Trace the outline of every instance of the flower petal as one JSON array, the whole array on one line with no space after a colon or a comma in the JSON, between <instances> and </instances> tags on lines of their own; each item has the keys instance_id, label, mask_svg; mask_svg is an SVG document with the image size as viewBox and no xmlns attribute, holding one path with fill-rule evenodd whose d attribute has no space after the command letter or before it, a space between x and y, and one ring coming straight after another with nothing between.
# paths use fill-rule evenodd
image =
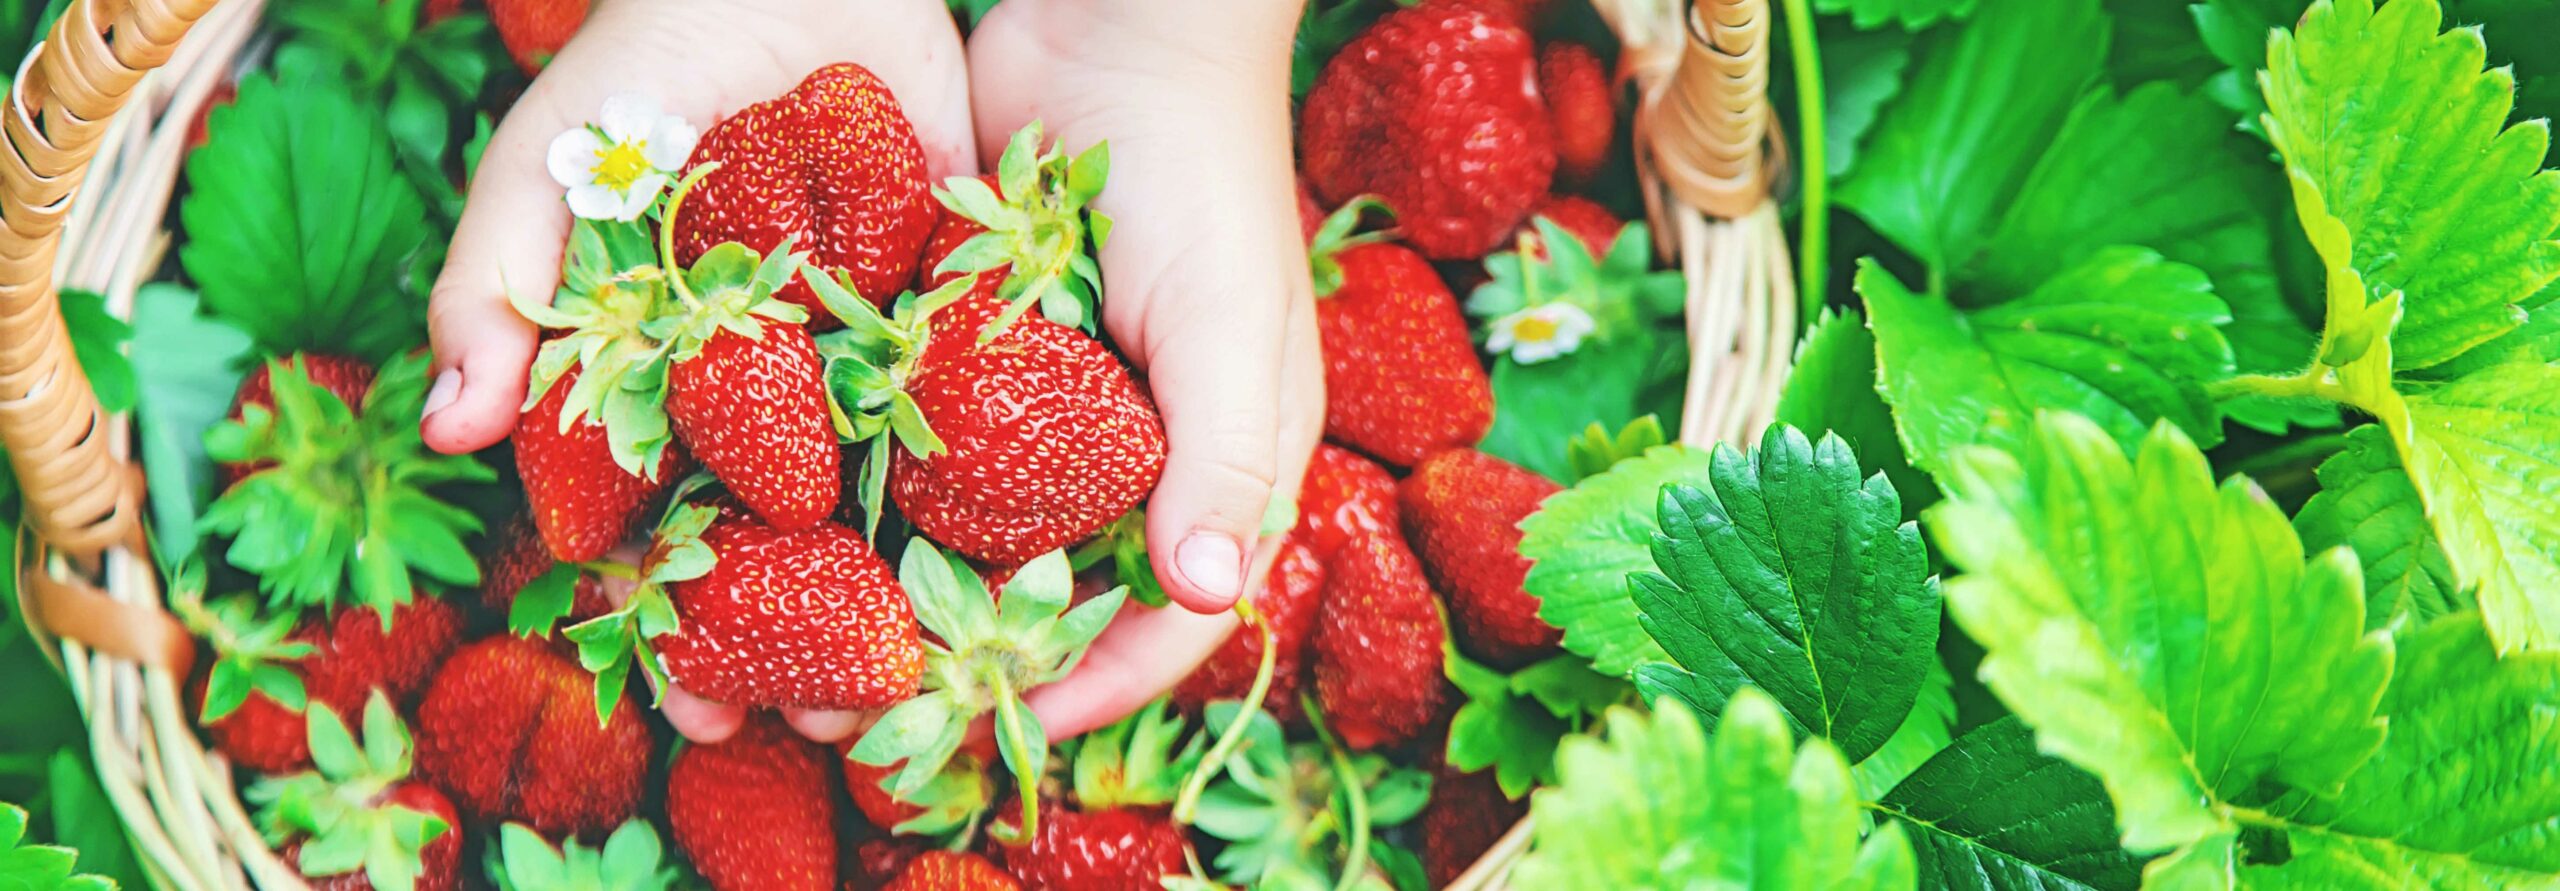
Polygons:
<instances>
[{"instance_id":1,"label":"flower petal","mask_svg":"<svg viewBox=\"0 0 2560 891\"><path fill-rule=\"evenodd\" d=\"M665 175L652 173L635 182L631 188L620 194L620 204L616 209L615 220L628 221L637 219L650 207L667 183Z\"/></svg>"},{"instance_id":2,"label":"flower petal","mask_svg":"<svg viewBox=\"0 0 2560 891\"><path fill-rule=\"evenodd\" d=\"M663 116L660 104L651 96L639 93L620 93L605 99L600 115L599 124L607 138L616 143L632 142L645 139Z\"/></svg>"},{"instance_id":3,"label":"flower petal","mask_svg":"<svg viewBox=\"0 0 2560 891\"><path fill-rule=\"evenodd\" d=\"M551 142L546 155L546 166L552 178L563 187L572 189L593 183L595 160L606 145L601 137L590 127L580 126L562 132Z\"/></svg>"},{"instance_id":4,"label":"flower petal","mask_svg":"<svg viewBox=\"0 0 2560 891\"><path fill-rule=\"evenodd\" d=\"M654 168L672 172L680 169L693 152L699 137L699 131L681 117L663 116L647 134L642 145L644 159Z\"/></svg>"},{"instance_id":5,"label":"flower petal","mask_svg":"<svg viewBox=\"0 0 2560 891\"><path fill-rule=\"evenodd\" d=\"M574 215L580 218L599 220L629 219L621 215L624 193L601 184L587 183L571 187L567 194L567 201Z\"/></svg>"}]
</instances>

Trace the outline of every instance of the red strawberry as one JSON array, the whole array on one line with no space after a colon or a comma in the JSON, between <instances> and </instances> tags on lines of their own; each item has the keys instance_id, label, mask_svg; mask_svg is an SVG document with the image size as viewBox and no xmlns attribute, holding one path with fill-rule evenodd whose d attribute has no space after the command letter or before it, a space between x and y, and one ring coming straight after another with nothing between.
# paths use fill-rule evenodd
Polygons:
<instances>
[{"instance_id":1,"label":"red strawberry","mask_svg":"<svg viewBox=\"0 0 2560 891\"><path fill-rule=\"evenodd\" d=\"M1186 840L1181 829L1165 818L1122 807L1080 812L1044 801L1033 838L1020 846L991 845L991 854L1019 879L1026 891L1156 891L1165 876L1186 874ZM1001 807L999 825L1009 830L1018 826L1019 807Z\"/></svg>"},{"instance_id":2,"label":"red strawberry","mask_svg":"<svg viewBox=\"0 0 2560 891\"><path fill-rule=\"evenodd\" d=\"M1492 251L1546 194L1557 162L1548 112L1540 98L1530 36L1513 17L1458 3L1427 3L1387 14L1330 59L1305 99L1300 117L1299 146L1303 170L1318 198L1337 204L1374 193L1396 212L1398 226L1415 249L1434 259L1471 259Z\"/></svg>"},{"instance_id":3,"label":"red strawberry","mask_svg":"<svg viewBox=\"0 0 2560 891\"><path fill-rule=\"evenodd\" d=\"M376 369L360 360L339 356L305 353L281 361L297 361L310 380L354 410L360 409L376 375ZM261 362L243 376L228 416L232 420L241 420L248 405L274 411L272 376L275 362ZM220 485L227 489L248 475L273 464L261 461L237 464L225 464L219 467Z\"/></svg>"},{"instance_id":4,"label":"red strawberry","mask_svg":"<svg viewBox=\"0 0 2560 891\"><path fill-rule=\"evenodd\" d=\"M677 755L668 771L666 808L672 837L715 891L833 891L837 874L837 804L828 789L828 752L800 737L770 713L751 719L737 734L723 743L687 747Z\"/></svg>"},{"instance_id":5,"label":"red strawberry","mask_svg":"<svg viewBox=\"0 0 2560 891\"><path fill-rule=\"evenodd\" d=\"M1421 814L1420 835L1424 844L1423 863L1431 887L1444 887L1480 859L1528 810L1527 802L1507 799L1491 770L1465 774L1437 764L1429 801Z\"/></svg>"},{"instance_id":6,"label":"red strawberry","mask_svg":"<svg viewBox=\"0 0 2560 891\"><path fill-rule=\"evenodd\" d=\"M561 428L560 415L580 373L574 366L549 388L540 401L521 415L513 435L516 461L535 523L553 555L564 562L589 562L600 558L632 533L647 502L677 476L684 459L681 449L671 444L662 452L654 481L627 473L614 459L604 425L591 415Z\"/></svg>"},{"instance_id":7,"label":"red strawberry","mask_svg":"<svg viewBox=\"0 0 2560 891\"><path fill-rule=\"evenodd\" d=\"M930 316L930 338L904 387L946 450L926 458L901 449L891 463L887 487L901 513L924 534L976 561L1011 566L1089 537L1133 508L1154 486L1164 464L1165 438L1157 413L1116 357L1092 338L1030 312L1019 317L991 342L979 343L980 331L1006 308L983 277L970 295Z\"/></svg>"},{"instance_id":8,"label":"red strawberry","mask_svg":"<svg viewBox=\"0 0 2560 891\"><path fill-rule=\"evenodd\" d=\"M1306 544L1320 561L1327 561L1354 538L1363 534L1397 535L1401 527L1395 480L1386 470L1370 460L1341 447L1328 443L1318 445L1302 484L1299 497L1300 521L1290 537Z\"/></svg>"},{"instance_id":9,"label":"red strawberry","mask_svg":"<svg viewBox=\"0 0 2560 891\"><path fill-rule=\"evenodd\" d=\"M1531 219L1544 218L1576 237L1595 259L1607 256L1626 224L1610 211L1593 201L1577 196L1556 196L1540 207ZM1524 223L1515 235L1526 241L1530 258L1543 260L1547 256L1534 223Z\"/></svg>"},{"instance_id":10,"label":"red strawberry","mask_svg":"<svg viewBox=\"0 0 2560 891\"><path fill-rule=\"evenodd\" d=\"M190 122L186 144L189 151L203 146L209 138L208 124L211 115L216 109L230 105L237 99L237 83L226 79L218 83ZM252 375L263 376L263 369L253 371Z\"/></svg>"},{"instance_id":11,"label":"red strawberry","mask_svg":"<svg viewBox=\"0 0 2560 891\"><path fill-rule=\"evenodd\" d=\"M453 805L429 784L409 782L394 786L381 797L380 804L398 806L434 817L445 824L446 830L420 850L420 871L414 886L415 891L454 891L461 887L459 867L462 829ZM305 882L310 891L374 891L375 886L362 871L356 871L321 877L306 877ZM287 864L298 864L303 844L295 841L279 851L279 857Z\"/></svg>"},{"instance_id":12,"label":"red strawberry","mask_svg":"<svg viewBox=\"0 0 2560 891\"><path fill-rule=\"evenodd\" d=\"M713 522L698 538L718 558L707 574L667 585L681 620L678 632L656 639L660 658L674 680L691 693L730 704L822 709L881 708L903 701L916 693L923 666L923 651L913 607L890 570L858 532L826 521L796 532L783 532L754 521Z\"/></svg>"},{"instance_id":13,"label":"red strawberry","mask_svg":"<svg viewBox=\"0 0 2560 891\"><path fill-rule=\"evenodd\" d=\"M440 598L422 595L392 612L392 628L386 633L379 613L369 608L345 609L328 621L308 620L289 639L314 647L309 655L286 665L302 680L309 700L343 714L356 714L373 691L380 688L399 707L415 701L442 660L456 648L464 617ZM282 773L310 765L305 714L252 689L234 712L206 726L218 749L237 764L265 773Z\"/></svg>"},{"instance_id":14,"label":"red strawberry","mask_svg":"<svg viewBox=\"0 0 2560 891\"><path fill-rule=\"evenodd\" d=\"M669 370L666 411L674 431L690 454L772 527L789 532L810 527L834 511L839 493L839 449L827 406L829 397L823 369L812 335L800 325L765 323L755 339L728 329L713 334L690 356L680 354Z\"/></svg>"},{"instance_id":15,"label":"red strawberry","mask_svg":"<svg viewBox=\"0 0 2560 891\"><path fill-rule=\"evenodd\" d=\"M1427 261L1401 246L1346 235L1361 211L1358 203L1339 209L1311 249L1316 278L1319 333L1326 369L1326 436L1396 466L1409 466L1436 451L1473 445L1490 430L1494 408L1489 383L1459 304Z\"/></svg>"},{"instance_id":16,"label":"red strawberry","mask_svg":"<svg viewBox=\"0 0 2560 891\"><path fill-rule=\"evenodd\" d=\"M591 0L488 0L489 13L501 41L521 69L528 75L538 74L575 34L588 14Z\"/></svg>"},{"instance_id":17,"label":"red strawberry","mask_svg":"<svg viewBox=\"0 0 2560 891\"><path fill-rule=\"evenodd\" d=\"M916 856L894 880L883 887L882 891L1019 891L1021 885L992 862L974 854L931 849Z\"/></svg>"},{"instance_id":18,"label":"red strawberry","mask_svg":"<svg viewBox=\"0 0 2560 891\"><path fill-rule=\"evenodd\" d=\"M863 66L840 62L816 70L784 96L748 106L713 126L698 143L688 165L721 162L723 166L703 179L675 218L677 259L688 267L717 244L736 241L759 253L769 253L787 239L821 269L848 274L851 289L876 303L885 303L913 281L919 252L938 219L926 180L921 144L888 87ZM807 285L796 279L781 290L781 297L811 310L813 322L823 329L835 325Z\"/></svg>"},{"instance_id":19,"label":"red strawberry","mask_svg":"<svg viewBox=\"0 0 2560 891\"><path fill-rule=\"evenodd\" d=\"M1318 596L1324 582L1324 568L1313 550L1296 533L1285 538L1255 605L1274 635L1274 675L1262 708L1284 723L1294 723L1299 716L1298 687L1304 670L1306 645L1316 622ZM1217 699L1243 699L1249 692L1264 652L1263 635L1251 628L1239 627L1229 639L1172 691L1174 702L1192 712Z\"/></svg>"},{"instance_id":20,"label":"red strawberry","mask_svg":"<svg viewBox=\"0 0 2560 891\"><path fill-rule=\"evenodd\" d=\"M609 722L599 725L590 676L567 657L538 641L499 635L457 651L436 676L418 710L420 771L449 793L477 820L516 820L551 838L569 834L597 840L637 811L652 744L637 703L627 698L618 703Z\"/></svg>"},{"instance_id":21,"label":"red strawberry","mask_svg":"<svg viewBox=\"0 0 2560 891\"><path fill-rule=\"evenodd\" d=\"M970 238L987 231L986 227L965 215L937 204L938 220L923 249L918 266L918 290L930 290L939 287L968 274L958 270L937 272L944 261ZM984 174L977 178L1001 199L1002 191L995 174Z\"/></svg>"},{"instance_id":22,"label":"red strawberry","mask_svg":"<svg viewBox=\"0 0 2560 891\"><path fill-rule=\"evenodd\" d=\"M1447 593L1462 641L1478 656L1500 665L1517 665L1554 648L1561 633L1539 617L1540 601L1522 587L1530 562L1518 554L1519 523L1561 487L1544 477L1473 449L1456 449L1425 459L1400 486L1401 512L1408 537L1423 558L1423 564L1438 589Z\"/></svg>"},{"instance_id":23,"label":"red strawberry","mask_svg":"<svg viewBox=\"0 0 2560 891\"><path fill-rule=\"evenodd\" d=\"M1442 640L1445 635L1440 605L1410 550L1394 535L1364 534L1357 536L1328 562L1323 607L1313 643L1316 656L1315 691L1325 714L1346 746L1362 750L1401 744L1428 726L1444 695Z\"/></svg>"},{"instance_id":24,"label":"red strawberry","mask_svg":"<svg viewBox=\"0 0 2560 891\"><path fill-rule=\"evenodd\" d=\"M526 585L555 567L558 563L545 545L530 517L519 515L498 532L496 550L484 560L482 570L481 603L502 616L509 611L517 595ZM601 580L592 573L581 572L575 584L571 610L567 620L572 623L600 616L613 608L603 595Z\"/></svg>"},{"instance_id":25,"label":"red strawberry","mask_svg":"<svg viewBox=\"0 0 2560 891\"><path fill-rule=\"evenodd\" d=\"M421 9L421 22L427 24L433 24L458 14L462 11L463 0L426 0Z\"/></svg>"},{"instance_id":26,"label":"red strawberry","mask_svg":"<svg viewBox=\"0 0 2560 891\"><path fill-rule=\"evenodd\" d=\"M1559 178L1569 182L1587 182L1604 164L1613 141L1616 114L1610 80L1598 57L1586 45L1558 40L1541 47L1537 61L1539 85L1547 103L1554 136Z\"/></svg>"},{"instance_id":27,"label":"red strawberry","mask_svg":"<svg viewBox=\"0 0 2560 891\"><path fill-rule=\"evenodd\" d=\"M866 840L853 850L852 881L845 886L846 891L869 888L879 888L894 880L916 859L931 849L925 847L922 841L910 837Z\"/></svg>"}]
</instances>

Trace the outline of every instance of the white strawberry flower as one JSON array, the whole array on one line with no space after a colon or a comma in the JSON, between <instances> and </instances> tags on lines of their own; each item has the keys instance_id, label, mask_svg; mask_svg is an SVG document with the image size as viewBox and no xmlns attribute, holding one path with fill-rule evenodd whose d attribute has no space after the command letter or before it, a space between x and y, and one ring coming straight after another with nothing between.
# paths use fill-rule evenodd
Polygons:
<instances>
[{"instance_id":1,"label":"white strawberry flower","mask_svg":"<svg viewBox=\"0 0 2560 891\"><path fill-rule=\"evenodd\" d=\"M694 148L700 133L680 116L664 114L657 100L638 94L619 94L604 101L599 122L563 131L550 145L546 161L551 176L567 190L567 201L576 217L598 220L631 221L641 216L670 184Z\"/></svg>"},{"instance_id":2,"label":"white strawberry flower","mask_svg":"<svg viewBox=\"0 0 2560 891\"><path fill-rule=\"evenodd\" d=\"M1527 308L1493 320L1487 343L1488 351L1498 354L1507 354L1516 362L1523 365L1535 364L1571 354L1596 328L1593 318L1579 306L1569 302L1557 301Z\"/></svg>"}]
</instances>

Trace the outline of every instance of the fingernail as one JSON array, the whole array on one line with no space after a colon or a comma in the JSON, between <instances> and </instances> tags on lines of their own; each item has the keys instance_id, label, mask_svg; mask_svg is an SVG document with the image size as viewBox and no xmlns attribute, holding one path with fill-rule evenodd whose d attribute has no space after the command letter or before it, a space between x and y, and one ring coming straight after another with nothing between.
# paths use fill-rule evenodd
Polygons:
<instances>
[{"instance_id":1,"label":"fingernail","mask_svg":"<svg viewBox=\"0 0 2560 891\"><path fill-rule=\"evenodd\" d=\"M457 370L447 369L438 375L425 399L421 419L431 417L454 402L457 397L460 384L460 376Z\"/></svg>"},{"instance_id":2,"label":"fingernail","mask_svg":"<svg viewBox=\"0 0 2560 891\"><path fill-rule=\"evenodd\" d=\"M1188 583L1197 590L1213 596L1233 598L1241 595L1243 576L1243 555L1240 543L1230 536L1208 532L1194 532L1179 545L1176 554L1177 566Z\"/></svg>"}]
</instances>

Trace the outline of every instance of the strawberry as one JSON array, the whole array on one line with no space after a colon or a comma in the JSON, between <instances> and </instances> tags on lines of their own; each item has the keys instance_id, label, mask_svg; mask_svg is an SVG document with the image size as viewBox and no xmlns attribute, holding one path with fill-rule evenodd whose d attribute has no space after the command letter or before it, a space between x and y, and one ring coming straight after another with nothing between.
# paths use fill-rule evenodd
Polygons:
<instances>
[{"instance_id":1,"label":"strawberry","mask_svg":"<svg viewBox=\"0 0 2560 891\"><path fill-rule=\"evenodd\" d=\"M306 721L297 697L342 712L357 712L375 690L383 691L397 707L414 702L439 664L457 645L464 617L439 598L421 597L393 611L388 621L373 609L345 609L329 620L308 619L281 641L272 640L272 632L254 626L242 600L199 611L183 608L194 626L212 639L219 656L204 697L206 727L220 750L238 764L266 773L281 773L309 765L310 753L305 743ZM275 678L259 678L262 666L287 658L293 660L285 670L299 683L281 702L270 692ZM210 689L217 686L246 695L235 698L227 693L217 702ZM225 673L247 678L234 683L219 676Z\"/></svg>"},{"instance_id":2,"label":"strawberry","mask_svg":"<svg viewBox=\"0 0 2560 891\"><path fill-rule=\"evenodd\" d=\"M1021 885L1010 875L985 858L972 854L932 849L917 855L894 880L883 886L882 891L1020 891Z\"/></svg>"},{"instance_id":3,"label":"strawberry","mask_svg":"<svg viewBox=\"0 0 2560 891\"><path fill-rule=\"evenodd\" d=\"M793 733L776 715L756 715L732 737L722 743L688 746L678 753L668 770L666 810L672 837L715 891L834 891L837 875L837 803L827 789L827 751Z\"/></svg>"},{"instance_id":4,"label":"strawberry","mask_svg":"<svg viewBox=\"0 0 2560 891\"><path fill-rule=\"evenodd\" d=\"M1425 459L1400 486L1400 508L1406 531L1436 587L1447 593L1462 643L1481 658L1503 666L1519 665L1554 648L1561 633L1539 617L1540 601L1522 587L1530 562L1519 555L1520 523L1561 487L1545 477L1473 449L1456 449Z\"/></svg>"},{"instance_id":5,"label":"strawberry","mask_svg":"<svg viewBox=\"0 0 2560 891\"><path fill-rule=\"evenodd\" d=\"M679 632L657 638L658 652L670 677L690 693L736 705L823 709L882 708L913 697L925 662L915 613L897 579L859 532L827 521L790 533L750 520L715 521L710 510L696 507L680 510L653 554L652 563L665 565L672 550L694 544L708 549L715 561L700 575L666 582L665 591L680 618Z\"/></svg>"},{"instance_id":6,"label":"strawberry","mask_svg":"<svg viewBox=\"0 0 2560 891\"><path fill-rule=\"evenodd\" d=\"M311 708L307 737L319 769L291 776L263 778L249 787L244 797L258 808L258 826L268 842L279 846L284 860L315 881L308 883L316 891L454 891L460 887L461 826L451 802L432 786L411 780L411 741L390 701L376 694L364 705L362 746L332 708Z\"/></svg>"},{"instance_id":7,"label":"strawberry","mask_svg":"<svg viewBox=\"0 0 2560 891\"><path fill-rule=\"evenodd\" d=\"M882 766L867 764L852 758L853 740L839 744L846 789L857 807L874 828L899 835L944 835L967 824L989 806L993 790L986 769L998 756L992 737L973 740L918 792L901 798L886 786L904 762Z\"/></svg>"},{"instance_id":8,"label":"strawberry","mask_svg":"<svg viewBox=\"0 0 2560 891\"><path fill-rule=\"evenodd\" d=\"M433 24L459 14L462 10L464 0L424 0L420 13L422 24Z\"/></svg>"},{"instance_id":9,"label":"strawberry","mask_svg":"<svg viewBox=\"0 0 2560 891\"><path fill-rule=\"evenodd\" d=\"M565 656L537 641L500 635L471 644L452 656L434 679L419 707L419 767L476 820L517 820L547 835L599 836L632 816L640 800L651 751L650 735L633 701L618 700L609 721L599 722L589 676Z\"/></svg>"},{"instance_id":10,"label":"strawberry","mask_svg":"<svg viewBox=\"0 0 2560 891\"><path fill-rule=\"evenodd\" d=\"M1328 561L1322 613L1312 642L1315 653L1315 693L1324 713L1344 743L1357 751L1400 744L1423 730L1437 710L1444 695L1442 643L1446 629L1438 600L1404 541L1390 534L1358 534Z\"/></svg>"},{"instance_id":11,"label":"strawberry","mask_svg":"<svg viewBox=\"0 0 2560 891\"><path fill-rule=\"evenodd\" d=\"M647 502L680 474L684 458L681 448L669 447L661 452L648 479L627 471L616 461L605 424L594 420L564 421L561 416L569 393L576 388L580 371L571 369L521 416L513 435L517 465L533 519L551 553L563 562L586 562L598 559L632 533Z\"/></svg>"},{"instance_id":12,"label":"strawberry","mask_svg":"<svg viewBox=\"0 0 2560 891\"><path fill-rule=\"evenodd\" d=\"M581 889L585 891L674 891L684 872L664 863L664 850L653 827L646 819L634 818L616 829L600 849L583 846L572 839L558 845L519 823L502 826L487 866L498 891L550 891L554 889Z\"/></svg>"},{"instance_id":13,"label":"strawberry","mask_svg":"<svg viewBox=\"0 0 2560 891\"><path fill-rule=\"evenodd\" d=\"M786 240L812 252L816 265L847 278L849 289L876 303L885 303L913 280L919 253L938 219L925 176L922 146L887 86L859 64L839 63L817 69L785 95L748 106L716 124L699 141L687 166L722 164L701 180L691 200L671 217L678 262L688 268L718 245L734 242L760 253L776 251ZM822 308L809 288L795 282L782 287L780 297L814 312ZM833 318L818 312L818 325L831 328Z\"/></svg>"},{"instance_id":14,"label":"strawberry","mask_svg":"<svg viewBox=\"0 0 2560 891\"><path fill-rule=\"evenodd\" d=\"M1534 224L1535 219L1543 218L1575 236L1594 258L1606 257L1626 226L1625 222L1596 202L1577 196L1554 196L1542 205L1514 234L1532 258L1542 260L1548 257Z\"/></svg>"},{"instance_id":15,"label":"strawberry","mask_svg":"<svg viewBox=\"0 0 2560 891\"><path fill-rule=\"evenodd\" d=\"M1450 768L1436 759L1430 799L1421 814L1420 834L1423 844L1423 863L1431 887L1444 887L1475 863L1528 812L1528 802L1506 798L1492 771L1465 773Z\"/></svg>"},{"instance_id":16,"label":"strawberry","mask_svg":"<svg viewBox=\"0 0 2560 891\"><path fill-rule=\"evenodd\" d=\"M1328 443L1319 445L1304 477L1299 496L1299 522L1290 537L1308 546L1319 561L1327 561L1353 539L1364 534L1397 534L1401 527L1395 480L1384 468L1352 451Z\"/></svg>"},{"instance_id":17,"label":"strawberry","mask_svg":"<svg viewBox=\"0 0 2560 891\"><path fill-rule=\"evenodd\" d=\"M510 55L527 75L538 74L575 34L588 14L591 0L488 0L489 13L499 37Z\"/></svg>"},{"instance_id":18,"label":"strawberry","mask_svg":"<svg viewBox=\"0 0 2560 891\"><path fill-rule=\"evenodd\" d=\"M512 612L518 597L530 584L560 566L543 541L530 515L519 515L498 532L495 550L484 559L482 570L481 603L493 611L510 616L510 627L516 626ZM574 622L601 616L613 608L604 596L600 577L580 569L575 574L566 618ZM546 633L551 625L546 620L541 627ZM519 634L531 630L515 627ZM548 620L557 620L557 616L544 616Z\"/></svg>"},{"instance_id":19,"label":"strawberry","mask_svg":"<svg viewBox=\"0 0 2560 891\"><path fill-rule=\"evenodd\" d=\"M1494 249L1547 193L1557 162L1547 107L1540 100L1531 40L1516 18L1462 3L1432 2L1386 14L1329 60L1304 100L1299 123L1299 157L1317 198L1338 205L1365 194L1377 196L1396 213L1401 230L1414 249L1433 259L1472 259Z\"/></svg>"},{"instance_id":20,"label":"strawberry","mask_svg":"<svg viewBox=\"0 0 2560 891\"><path fill-rule=\"evenodd\" d=\"M1330 217L1310 250L1317 296L1319 334L1326 367L1326 436L1396 466L1409 466L1434 452L1476 444L1491 428L1494 407L1488 378L1478 359L1464 314L1436 272L1422 257L1398 245L1350 234L1367 202L1355 201Z\"/></svg>"},{"instance_id":21,"label":"strawberry","mask_svg":"<svg viewBox=\"0 0 2560 891\"><path fill-rule=\"evenodd\" d=\"M1262 707L1282 723L1293 723L1299 718L1298 691L1307 642L1316 621L1318 596L1324 581L1323 564L1299 534L1287 535L1255 603L1273 635L1274 673ZM1172 691L1174 703L1196 712L1215 699L1245 699L1258 672L1265 646L1263 635L1250 628L1240 628Z\"/></svg>"},{"instance_id":22,"label":"strawberry","mask_svg":"<svg viewBox=\"0 0 2560 891\"><path fill-rule=\"evenodd\" d=\"M227 79L216 84L202 106L196 112L189 125L186 145L188 152L201 147L209 140L209 120L214 110L228 106L237 99L237 84ZM261 375L262 371L252 370L251 375Z\"/></svg>"},{"instance_id":23,"label":"strawberry","mask_svg":"<svg viewBox=\"0 0 2560 891\"><path fill-rule=\"evenodd\" d=\"M1597 55L1584 45L1567 41L1554 41L1540 48L1537 59L1538 83L1546 102L1554 139L1558 177L1568 182L1588 182L1605 162L1613 140L1616 114L1610 80Z\"/></svg>"},{"instance_id":24,"label":"strawberry","mask_svg":"<svg viewBox=\"0 0 2560 891\"><path fill-rule=\"evenodd\" d=\"M1015 320L991 341L981 341L979 333L1008 308L983 278L956 303L929 314L924 346L911 357L903 390L934 442L902 441L907 447L888 457L885 436L875 448L875 460L890 460L886 490L906 518L924 534L978 561L1007 566L1088 538L1133 508L1153 487L1164 466L1165 440L1159 417L1118 359L1098 342L1035 313Z\"/></svg>"},{"instance_id":25,"label":"strawberry","mask_svg":"<svg viewBox=\"0 0 2560 891\"><path fill-rule=\"evenodd\" d=\"M688 451L775 530L794 531L811 527L833 512L840 490L839 452L835 430L831 429L827 387L814 341L803 326L765 323L758 338L725 329L712 333L692 356L677 355L670 368L665 411Z\"/></svg>"},{"instance_id":26,"label":"strawberry","mask_svg":"<svg viewBox=\"0 0 2560 891\"><path fill-rule=\"evenodd\" d=\"M1106 808L1086 811L1070 810L1053 802L1041 805L1038 825L1027 842L1016 846L992 844L990 853L1030 891L1157 891L1164 877L1185 874L1187 841L1181 829L1168 819L1125 808ZM998 818L997 831L1014 830L1011 814Z\"/></svg>"},{"instance_id":27,"label":"strawberry","mask_svg":"<svg viewBox=\"0 0 2560 891\"><path fill-rule=\"evenodd\" d=\"M876 838L862 843L853 850L852 881L845 886L847 891L881 887L896 879L913 861L931 849L922 840L905 837L892 838Z\"/></svg>"}]
</instances>

